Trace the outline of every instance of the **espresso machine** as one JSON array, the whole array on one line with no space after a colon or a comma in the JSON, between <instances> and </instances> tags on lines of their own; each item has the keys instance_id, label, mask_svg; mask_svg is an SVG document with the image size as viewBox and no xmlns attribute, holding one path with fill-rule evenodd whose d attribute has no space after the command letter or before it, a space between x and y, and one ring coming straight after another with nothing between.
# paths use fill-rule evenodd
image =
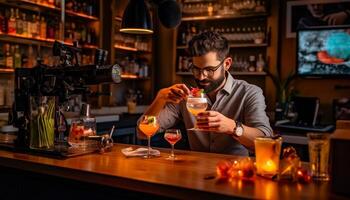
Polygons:
<instances>
[{"instance_id":1,"label":"espresso machine","mask_svg":"<svg viewBox=\"0 0 350 200\"><path fill-rule=\"evenodd\" d=\"M105 65L105 63L108 52L101 49L96 49L95 60L94 65L80 65L79 58L81 50L76 43L72 46L68 46L63 43L55 41L53 48L53 55L58 57L60 61L57 66L48 66L38 61L37 66L30 68L19 68L15 70L15 100L9 120L13 125L19 129L15 144L15 148L24 150L29 149L30 125L30 117L32 110L31 101L32 97L39 97L46 96L55 97L55 104L53 113L55 113L55 132L57 132L57 120L62 117L61 108L65 105L72 95L82 95L82 101L86 100L89 95L93 95L88 86L103 83L121 83L121 68L117 65Z\"/></svg>"}]
</instances>

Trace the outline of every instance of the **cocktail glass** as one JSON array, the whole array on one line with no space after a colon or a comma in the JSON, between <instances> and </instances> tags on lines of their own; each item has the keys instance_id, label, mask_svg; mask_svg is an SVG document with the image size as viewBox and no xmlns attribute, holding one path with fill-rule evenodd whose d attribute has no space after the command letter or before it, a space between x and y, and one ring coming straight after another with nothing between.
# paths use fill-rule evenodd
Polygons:
<instances>
[{"instance_id":1,"label":"cocktail glass","mask_svg":"<svg viewBox=\"0 0 350 200\"><path fill-rule=\"evenodd\" d=\"M174 152L174 145L182 138L181 131L178 129L167 129L164 135L165 140L167 140L171 146L171 154L165 159L170 160L176 160L176 158Z\"/></svg>"},{"instance_id":2,"label":"cocktail glass","mask_svg":"<svg viewBox=\"0 0 350 200\"><path fill-rule=\"evenodd\" d=\"M207 109L208 103L206 98L202 95L203 96L197 97L189 96L187 99L186 106L189 112L193 114L196 118L198 114L205 111ZM197 130L196 125L196 121L195 123L195 127L187 130Z\"/></svg>"},{"instance_id":3,"label":"cocktail glass","mask_svg":"<svg viewBox=\"0 0 350 200\"><path fill-rule=\"evenodd\" d=\"M138 127L140 131L147 136L148 140L148 151L146 156L143 157L146 158L151 158L151 154L150 153L151 149L150 142L152 136L158 131L159 127L159 125L158 120L156 116L148 115L144 115L141 121L140 122Z\"/></svg>"}]
</instances>

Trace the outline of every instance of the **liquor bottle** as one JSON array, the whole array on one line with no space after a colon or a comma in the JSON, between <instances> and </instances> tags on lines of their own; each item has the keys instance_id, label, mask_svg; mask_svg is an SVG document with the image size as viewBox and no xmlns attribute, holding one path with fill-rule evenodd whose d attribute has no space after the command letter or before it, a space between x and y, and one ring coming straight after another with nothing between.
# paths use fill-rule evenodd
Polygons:
<instances>
[{"instance_id":1,"label":"liquor bottle","mask_svg":"<svg viewBox=\"0 0 350 200\"><path fill-rule=\"evenodd\" d=\"M5 16L4 18L3 13L0 9L0 34L3 33L5 33L6 32L5 27Z\"/></svg>"},{"instance_id":2,"label":"liquor bottle","mask_svg":"<svg viewBox=\"0 0 350 200\"><path fill-rule=\"evenodd\" d=\"M3 51L3 48L0 48L0 68L7 66L4 64L6 64L5 59L5 55Z\"/></svg>"},{"instance_id":3,"label":"liquor bottle","mask_svg":"<svg viewBox=\"0 0 350 200\"><path fill-rule=\"evenodd\" d=\"M22 63L20 62L22 62L21 57L19 46L20 45L16 45L15 47L14 60L14 68L20 68L22 67Z\"/></svg>"},{"instance_id":4,"label":"liquor bottle","mask_svg":"<svg viewBox=\"0 0 350 200\"><path fill-rule=\"evenodd\" d=\"M37 19L35 14L33 14L32 17L31 25L30 26L30 30L31 36L32 38L36 38L38 35L38 30Z\"/></svg>"},{"instance_id":5,"label":"liquor bottle","mask_svg":"<svg viewBox=\"0 0 350 200\"><path fill-rule=\"evenodd\" d=\"M13 57L10 50L10 46L9 44L5 44L5 66L9 68L12 68L13 66Z\"/></svg>"},{"instance_id":6,"label":"liquor bottle","mask_svg":"<svg viewBox=\"0 0 350 200\"><path fill-rule=\"evenodd\" d=\"M41 34L40 36L41 32L41 24L40 17L41 16L37 15L36 22L36 28L37 32L36 32L37 34L37 38L40 38Z\"/></svg>"},{"instance_id":7,"label":"liquor bottle","mask_svg":"<svg viewBox=\"0 0 350 200\"><path fill-rule=\"evenodd\" d=\"M44 17L41 18L40 27L40 37L46 39L47 37L47 24Z\"/></svg>"},{"instance_id":8,"label":"liquor bottle","mask_svg":"<svg viewBox=\"0 0 350 200\"><path fill-rule=\"evenodd\" d=\"M29 36L28 27L28 21L26 19L26 14L24 13L22 13L22 17L23 29L23 34L22 32L23 36L28 37Z\"/></svg>"},{"instance_id":9,"label":"liquor bottle","mask_svg":"<svg viewBox=\"0 0 350 200\"><path fill-rule=\"evenodd\" d=\"M86 43L87 37L87 30L85 26L82 27L81 36L81 43L84 44Z\"/></svg>"},{"instance_id":10,"label":"liquor bottle","mask_svg":"<svg viewBox=\"0 0 350 200\"><path fill-rule=\"evenodd\" d=\"M249 57L249 64L248 71L250 72L254 72L256 70L255 67L256 64L255 57L256 56L252 55L250 56Z\"/></svg>"},{"instance_id":11,"label":"liquor bottle","mask_svg":"<svg viewBox=\"0 0 350 200\"><path fill-rule=\"evenodd\" d=\"M52 19L51 21L50 18L47 23L47 38L54 39L55 37L54 27L54 23Z\"/></svg>"},{"instance_id":12,"label":"liquor bottle","mask_svg":"<svg viewBox=\"0 0 350 200\"><path fill-rule=\"evenodd\" d=\"M10 11L11 15L10 13L10 18L8 20L8 34L16 34L16 20L14 10L12 7Z\"/></svg>"},{"instance_id":13,"label":"liquor bottle","mask_svg":"<svg viewBox=\"0 0 350 200\"><path fill-rule=\"evenodd\" d=\"M31 67L32 67L36 65L35 57L32 45L29 45L28 50L28 65L26 66Z\"/></svg>"},{"instance_id":14,"label":"liquor bottle","mask_svg":"<svg viewBox=\"0 0 350 200\"><path fill-rule=\"evenodd\" d=\"M262 72L265 66L265 62L262 56L262 54L260 54L259 53L258 58L256 65L256 69L258 72Z\"/></svg>"},{"instance_id":15,"label":"liquor bottle","mask_svg":"<svg viewBox=\"0 0 350 200\"><path fill-rule=\"evenodd\" d=\"M20 35L23 35L23 20L20 18L19 9L16 9L16 33Z\"/></svg>"}]
</instances>

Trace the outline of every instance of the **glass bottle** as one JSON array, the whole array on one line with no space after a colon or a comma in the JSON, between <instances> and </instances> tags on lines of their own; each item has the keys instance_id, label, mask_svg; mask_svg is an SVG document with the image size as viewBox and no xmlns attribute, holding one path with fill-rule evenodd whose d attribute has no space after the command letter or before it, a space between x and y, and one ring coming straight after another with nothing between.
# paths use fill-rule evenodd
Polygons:
<instances>
[{"instance_id":1,"label":"glass bottle","mask_svg":"<svg viewBox=\"0 0 350 200\"><path fill-rule=\"evenodd\" d=\"M9 44L5 44L5 66L9 68L12 68L13 66L13 57L10 50L10 46Z\"/></svg>"},{"instance_id":2,"label":"glass bottle","mask_svg":"<svg viewBox=\"0 0 350 200\"><path fill-rule=\"evenodd\" d=\"M14 61L14 68L20 68L22 65L21 55L19 47L19 45L17 45L15 46Z\"/></svg>"},{"instance_id":3,"label":"glass bottle","mask_svg":"<svg viewBox=\"0 0 350 200\"><path fill-rule=\"evenodd\" d=\"M249 64L248 71L250 72L254 72L256 70L255 67L256 61L255 60L255 56L254 55L250 55L249 58Z\"/></svg>"},{"instance_id":4,"label":"glass bottle","mask_svg":"<svg viewBox=\"0 0 350 200\"><path fill-rule=\"evenodd\" d=\"M3 48L0 48L0 67L5 67L6 66L5 63L6 63L5 60L5 54L3 52Z\"/></svg>"},{"instance_id":5,"label":"glass bottle","mask_svg":"<svg viewBox=\"0 0 350 200\"><path fill-rule=\"evenodd\" d=\"M31 37L36 38L38 35L38 28L36 15L35 14L32 16L31 29Z\"/></svg>"},{"instance_id":6,"label":"glass bottle","mask_svg":"<svg viewBox=\"0 0 350 200\"><path fill-rule=\"evenodd\" d=\"M19 9L16 9L16 33L20 35L23 35L23 20L20 18Z\"/></svg>"},{"instance_id":7,"label":"glass bottle","mask_svg":"<svg viewBox=\"0 0 350 200\"><path fill-rule=\"evenodd\" d=\"M40 37L46 39L47 37L47 24L44 17L41 18L40 27Z\"/></svg>"},{"instance_id":8,"label":"glass bottle","mask_svg":"<svg viewBox=\"0 0 350 200\"><path fill-rule=\"evenodd\" d=\"M4 27L5 21L5 16L4 18L3 13L4 12L0 11L0 34L3 33L5 33L5 25Z\"/></svg>"},{"instance_id":9,"label":"glass bottle","mask_svg":"<svg viewBox=\"0 0 350 200\"><path fill-rule=\"evenodd\" d=\"M260 54L259 53L258 58L256 65L256 71L261 72L262 72L265 66L265 62L262 56L262 54Z\"/></svg>"},{"instance_id":10,"label":"glass bottle","mask_svg":"<svg viewBox=\"0 0 350 200\"><path fill-rule=\"evenodd\" d=\"M12 7L10 10L11 15L10 13L10 17L8 21L8 34L16 34L16 20L14 10Z\"/></svg>"},{"instance_id":11,"label":"glass bottle","mask_svg":"<svg viewBox=\"0 0 350 200\"><path fill-rule=\"evenodd\" d=\"M28 37L28 23L26 19L26 14L24 13L22 13L22 20L23 26L22 24L23 28L23 34L22 32L23 36Z\"/></svg>"}]
</instances>

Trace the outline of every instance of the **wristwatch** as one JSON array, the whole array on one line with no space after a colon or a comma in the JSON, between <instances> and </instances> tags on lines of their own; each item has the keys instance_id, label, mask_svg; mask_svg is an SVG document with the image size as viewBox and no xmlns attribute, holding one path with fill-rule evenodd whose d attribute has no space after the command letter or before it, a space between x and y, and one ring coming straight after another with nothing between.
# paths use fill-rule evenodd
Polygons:
<instances>
[{"instance_id":1,"label":"wristwatch","mask_svg":"<svg viewBox=\"0 0 350 200\"><path fill-rule=\"evenodd\" d=\"M236 127L235 127L233 132L235 136L239 137L243 135L244 130L242 124L242 122L235 120Z\"/></svg>"}]
</instances>

